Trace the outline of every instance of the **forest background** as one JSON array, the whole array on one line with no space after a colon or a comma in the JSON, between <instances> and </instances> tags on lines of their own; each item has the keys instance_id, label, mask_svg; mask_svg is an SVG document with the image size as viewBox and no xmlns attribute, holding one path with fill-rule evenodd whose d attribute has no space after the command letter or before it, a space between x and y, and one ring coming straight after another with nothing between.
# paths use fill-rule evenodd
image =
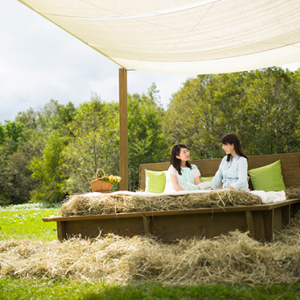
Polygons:
<instances>
[{"instance_id":1,"label":"forest background","mask_svg":"<svg viewBox=\"0 0 300 300\"><path fill-rule=\"evenodd\" d=\"M275 67L254 71L214 75L200 75L185 82L178 92L174 93L166 110L161 106L159 93L154 83L145 94L128 94L128 132L129 190L133 191L138 188L139 165L145 163L169 161L170 152L173 145L177 143L185 143L190 150L192 159L202 159L224 157L220 139L226 133L233 132L237 134L247 155L300 152L300 69L294 72ZM119 106L118 102L106 103L98 94L92 94L90 100L76 107L70 102L66 105L61 105L55 100L50 100L39 112L30 109L25 112L19 112L15 120L0 124L0 206L32 202L43 202L58 203L64 200L66 196L75 193L91 192L90 182L95 178L95 173L98 168L104 169L107 175L119 175Z\"/></svg>"}]
</instances>

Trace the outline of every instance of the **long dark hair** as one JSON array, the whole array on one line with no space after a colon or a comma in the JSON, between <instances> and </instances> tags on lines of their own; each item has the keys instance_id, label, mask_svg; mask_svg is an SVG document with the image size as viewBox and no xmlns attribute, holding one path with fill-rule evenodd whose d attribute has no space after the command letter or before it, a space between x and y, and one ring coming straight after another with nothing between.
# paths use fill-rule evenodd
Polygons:
<instances>
[{"instance_id":1,"label":"long dark hair","mask_svg":"<svg viewBox=\"0 0 300 300\"><path fill-rule=\"evenodd\" d=\"M221 140L222 144L226 145L227 144L234 144L234 149L237 154L244 157L248 160L248 158L247 156L242 149L241 146L239 139L236 134L232 133L227 133L229 134L224 135ZM227 161L229 161L231 157L231 154L228 154L227 157Z\"/></svg>"},{"instance_id":2,"label":"long dark hair","mask_svg":"<svg viewBox=\"0 0 300 300\"><path fill-rule=\"evenodd\" d=\"M181 160L176 157L180 155L181 148L188 149L184 144L176 144L172 149L170 161L170 164L172 164L174 168L178 171L179 175L182 175L181 170ZM191 169L192 167L189 161L187 161L185 165Z\"/></svg>"}]
</instances>

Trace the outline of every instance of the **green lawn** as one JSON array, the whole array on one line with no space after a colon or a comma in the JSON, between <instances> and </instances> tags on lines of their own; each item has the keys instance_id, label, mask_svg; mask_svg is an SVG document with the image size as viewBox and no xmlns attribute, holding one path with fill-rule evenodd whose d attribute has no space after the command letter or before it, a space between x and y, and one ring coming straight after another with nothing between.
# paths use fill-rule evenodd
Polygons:
<instances>
[{"instance_id":1,"label":"green lawn","mask_svg":"<svg viewBox=\"0 0 300 300\"><path fill-rule=\"evenodd\" d=\"M295 284L291 286L263 286L233 285L235 286L220 284L211 286L179 287L164 286L155 283L149 284L131 284L126 286L112 285L96 282L57 281L43 280L34 281L26 279L19 279L7 278L0 280L0 299L18 300L21 299L67 299L71 300L80 299L86 299L95 300L97 299L110 300L155 299L174 299L178 300L191 299L204 299L202 300L214 299L218 300L222 299L235 300L235 299L264 300L268 299L285 300L291 299L295 300L300 299L300 284Z\"/></svg>"},{"instance_id":2,"label":"green lawn","mask_svg":"<svg viewBox=\"0 0 300 300\"><path fill-rule=\"evenodd\" d=\"M275 299L281 300L290 299L300 299L300 283L296 283L292 285L251 286L246 284L240 285L230 285L220 284L208 286L184 287L163 286L157 283L131 283L125 286L98 282L93 282L62 280L35 280L23 278L16 278L12 275L12 277L0 278L0 299L73 299L126 299L179 299L229 299ZM40 208L34 205L30 206L16 206L5 209L0 209L0 240L11 239L32 239L37 240L50 241L57 238L56 227L56 222L43 222L41 218L57 215L58 209L46 209ZM1 248L0 250L0 272L1 270Z\"/></svg>"},{"instance_id":3,"label":"green lawn","mask_svg":"<svg viewBox=\"0 0 300 300\"><path fill-rule=\"evenodd\" d=\"M43 222L41 218L57 215L58 209L36 209L34 210L22 210L4 211L0 211L0 239L24 239L43 240L43 241L56 239L57 237L56 222Z\"/></svg>"}]
</instances>

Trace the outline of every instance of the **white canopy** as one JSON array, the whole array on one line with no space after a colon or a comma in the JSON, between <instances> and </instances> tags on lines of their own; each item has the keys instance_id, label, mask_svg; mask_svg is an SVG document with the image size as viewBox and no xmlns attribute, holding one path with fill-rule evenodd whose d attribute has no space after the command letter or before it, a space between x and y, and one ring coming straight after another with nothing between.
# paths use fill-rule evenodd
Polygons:
<instances>
[{"instance_id":1,"label":"white canopy","mask_svg":"<svg viewBox=\"0 0 300 300\"><path fill-rule=\"evenodd\" d=\"M300 60L300 0L139 0L18 0L121 66L129 69L178 74L207 74L242 71L290 63Z\"/></svg>"}]
</instances>

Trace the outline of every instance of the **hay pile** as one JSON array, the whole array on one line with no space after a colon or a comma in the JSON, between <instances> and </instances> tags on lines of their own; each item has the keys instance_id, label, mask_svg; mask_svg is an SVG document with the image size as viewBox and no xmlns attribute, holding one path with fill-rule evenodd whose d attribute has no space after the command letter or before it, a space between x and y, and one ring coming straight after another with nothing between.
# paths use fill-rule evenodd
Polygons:
<instances>
[{"instance_id":1,"label":"hay pile","mask_svg":"<svg viewBox=\"0 0 300 300\"><path fill-rule=\"evenodd\" d=\"M300 187L289 187L288 189L287 187L286 194L287 199L300 199Z\"/></svg>"},{"instance_id":2,"label":"hay pile","mask_svg":"<svg viewBox=\"0 0 300 300\"><path fill-rule=\"evenodd\" d=\"M25 240L11 241L0 241L0 277L8 276L25 277L40 279L50 278L55 279L96 280L119 283L119 284L142 280L159 282L163 284L178 285L190 285L224 283L277 284L290 284L300 280L300 214L293 221L292 226L279 233L274 243L261 243L237 231L232 232L228 235L209 240L204 239L182 240L175 244L164 244L150 237L123 238L112 235L97 238L93 241L73 238L62 243L57 241L47 242Z\"/></svg>"},{"instance_id":3,"label":"hay pile","mask_svg":"<svg viewBox=\"0 0 300 300\"><path fill-rule=\"evenodd\" d=\"M180 195L161 195L153 197L142 196L141 194L133 195L109 195L111 194L93 196L77 195L72 196L61 206L59 214L63 216L86 215L105 214L127 212L167 211L171 210L197 208L233 206L242 205L252 205L261 204L261 200L259 197L244 191L214 191L209 193L195 193Z\"/></svg>"}]
</instances>

